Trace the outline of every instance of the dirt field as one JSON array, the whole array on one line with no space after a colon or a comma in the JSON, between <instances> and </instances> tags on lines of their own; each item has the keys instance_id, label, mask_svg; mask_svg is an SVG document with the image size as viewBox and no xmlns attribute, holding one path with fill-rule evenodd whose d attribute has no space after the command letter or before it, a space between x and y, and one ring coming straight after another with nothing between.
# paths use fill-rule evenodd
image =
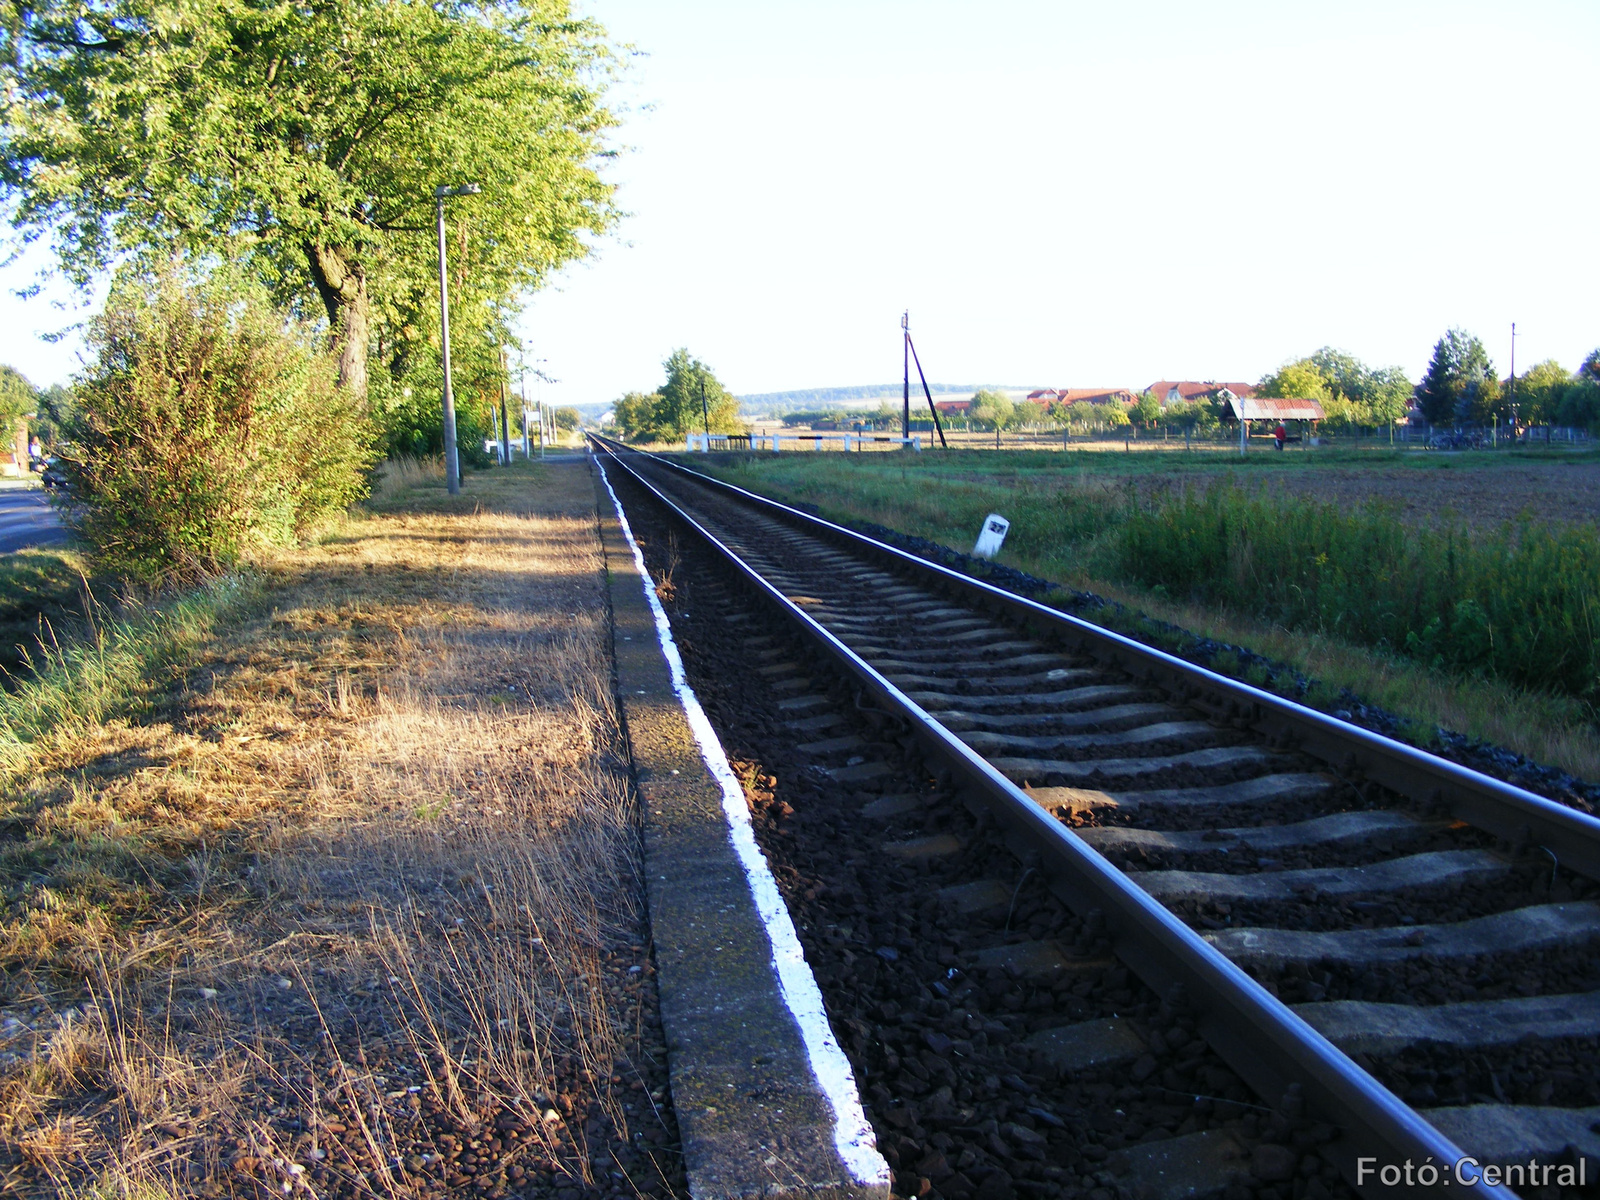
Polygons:
<instances>
[{"instance_id":1,"label":"dirt field","mask_svg":"<svg viewBox=\"0 0 1600 1200\"><path fill-rule=\"evenodd\" d=\"M664 1197L682 1191L638 880L637 819L611 699L605 603L589 473L581 465L522 466L472 477L457 503L433 480L398 481L373 507L317 544L267 565L260 604L171 671L151 708L40 744L22 776L3 781L0 933L0 1191L27 1196L439 1196Z\"/></svg>"}]
</instances>

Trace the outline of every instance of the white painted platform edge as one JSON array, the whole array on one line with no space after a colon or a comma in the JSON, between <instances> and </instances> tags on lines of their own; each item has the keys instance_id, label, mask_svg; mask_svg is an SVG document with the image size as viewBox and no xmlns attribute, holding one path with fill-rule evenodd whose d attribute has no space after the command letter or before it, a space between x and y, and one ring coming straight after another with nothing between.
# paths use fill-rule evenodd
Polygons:
<instances>
[{"instance_id":1,"label":"white painted platform edge","mask_svg":"<svg viewBox=\"0 0 1600 1200\"><path fill-rule=\"evenodd\" d=\"M708 769L719 786L731 844L743 868L759 916L767 932L772 949L772 963L785 1004L796 1020L815 1079L834 1112L834 1142L840 1157L858 1183L868 1186L889 1183L890 1167L877 1150L873 1130L865 1118L853 1072L830 1027L816 980L807 963L790 915L751 826L747 799L711 724L687 679L667 618L625 514L600 460L594 459L612 502L622 531L633 554L675 690Z\"/></svg>"}]
</instances>

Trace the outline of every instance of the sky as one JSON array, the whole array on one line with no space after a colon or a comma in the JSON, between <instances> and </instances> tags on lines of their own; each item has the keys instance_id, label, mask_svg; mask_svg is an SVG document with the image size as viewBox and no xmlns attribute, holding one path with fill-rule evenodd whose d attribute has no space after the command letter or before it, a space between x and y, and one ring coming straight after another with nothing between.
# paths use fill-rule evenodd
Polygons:
<instances>
[{"instance_id":1,"label":"sky","mask_svg":"<svg viewBox=\"0 0 1600 1200\"><path fill-rule=\"evenodd\" d=\"M586 404L657 386L672 350L686 346L738 394L898 381L900 313L909 308L912 333L931 382L1142 387L1159 378L1253 380L1326 344L1420 377L1437 337L1454 325L1481 336L1503 375L1515 320L1517 370L1551 356L1572 369L1600 342L1600 290L1593 285L1594 198L1600 191L1592 65L1600 48L1600 5L1586 3L1194 3L895 0L579 0L630 52L615 92L620 156L607 170L626 218L529 303L521 328L530 360L544 360L546 401ZM71 321L60 286L24 303L13 296L40 262L31 254L0 273L7 359L40 384L65 378L76 368L77 342L38 340Z\"/></svg>"}]
</instances>

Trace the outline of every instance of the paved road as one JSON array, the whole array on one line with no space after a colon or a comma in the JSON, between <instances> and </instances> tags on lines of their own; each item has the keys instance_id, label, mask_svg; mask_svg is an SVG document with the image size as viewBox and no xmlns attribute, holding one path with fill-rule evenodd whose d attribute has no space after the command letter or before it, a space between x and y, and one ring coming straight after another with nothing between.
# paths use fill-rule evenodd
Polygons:
<instances>
[{"instance_id":1,"label":"paved road","mask_svg":"<svg viewBox=\"0 0 1600 1200\"><path fill-rule=\"evenodd\" d=\"M7 553L28 547L62 545L70 539L41 490L9 488L0 491L0 553Z\"/></svg>"}]
</instances>

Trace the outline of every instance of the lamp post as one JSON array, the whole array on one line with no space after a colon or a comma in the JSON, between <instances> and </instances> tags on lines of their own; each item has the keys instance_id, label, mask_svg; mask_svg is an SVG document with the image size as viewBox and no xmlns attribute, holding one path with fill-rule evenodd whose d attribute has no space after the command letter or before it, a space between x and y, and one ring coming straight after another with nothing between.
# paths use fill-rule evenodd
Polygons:
<instances>
[{"instance_id":1,"label":"lamp post","mask_svg":"<svg viewBox=\"0 0 1600 1200\"><path fill-rule=\"evenodd\" d=\"M447 197L475 195L482 191L479 184L451 186L441 184L435 189L441 316L443 390L443 435L447 488L450 495L460 493L460 473L456 434L456 418L451 378L449 318L447 284L445 213L444 201Z\"/></svg>"},{"instance_id":2,"label":"lamp post","mask_svg":"<svg viewBox=\"0 0 1600 1200\"><path fill-rule=\"evenodd\" d=\"M547 358L534 359L536 395L536 417L539 429L539 444L540 458L544 459L547 437L547 425L542 404L542 383L544 379L543 365L549 362Z\"/></svg>"}]
</instances>

